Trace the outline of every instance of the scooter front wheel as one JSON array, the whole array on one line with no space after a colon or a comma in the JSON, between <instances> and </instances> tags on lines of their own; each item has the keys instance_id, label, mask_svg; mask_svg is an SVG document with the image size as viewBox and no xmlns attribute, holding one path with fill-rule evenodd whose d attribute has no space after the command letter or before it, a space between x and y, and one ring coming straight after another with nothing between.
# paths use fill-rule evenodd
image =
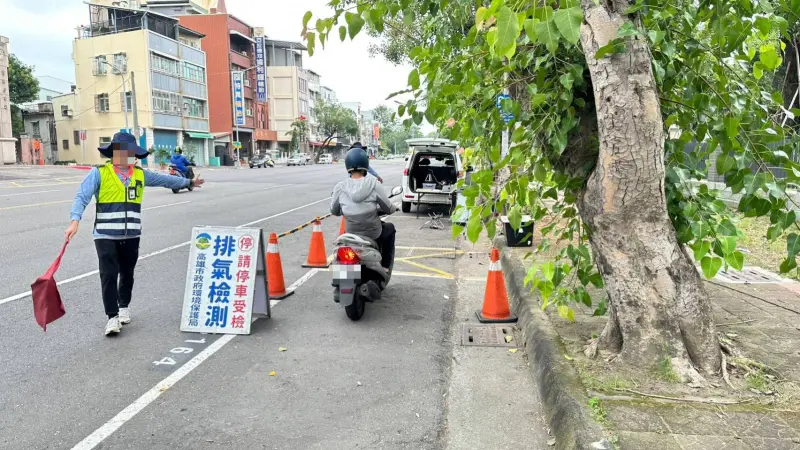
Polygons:
<instances>
[{"instance_id":1,"label":"scooter front wheel","mask_svg":"<svg viewBox=\"0 0 800 450\"><path fill-rule=\"evenodd\" d=\"M347 317L353 321L358 321L363 317L365 310L365 299L360 295L358 287L357 289L356 287L354 295L353 302L351 305L345 307L345 311L347 315Z\"/></svg>"}]
</instances>

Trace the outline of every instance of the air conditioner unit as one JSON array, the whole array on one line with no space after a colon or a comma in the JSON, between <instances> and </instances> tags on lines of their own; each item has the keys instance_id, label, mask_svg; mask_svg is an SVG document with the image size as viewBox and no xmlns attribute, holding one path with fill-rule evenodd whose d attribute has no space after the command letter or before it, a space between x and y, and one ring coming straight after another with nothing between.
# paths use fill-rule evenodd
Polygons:
<instances>
[{"instance_id":1,"label":"air conditioner unit","mask_svg":"<svg viewBox=\"0 0 800 450\"><path fill-rule=\"evenodd\" d=\"M252 109L247 109L246 111L246 115L248 116L252 116L253 114Z\"/></svg>"},{"instance_id":2,"label":"air conditioner unit","mask_svg":"<svg viewBox=\"0 0 800 450\"><path fill-rule=\"evenodd\" d=\"M243 83L245 87L250 87L251 85L250 80L247 78L245 78Z\"/></svg>"},{"instance_id":3,"label":"air conditioner unit","mask_svg":"<svg viewBox=\"0 0 800 450\"><path fill-rule=\"evenodd\" d=\"M245 50L244 49L241 53L242 55L247 57L248 56L248 52Z\"/></svg>"}]
</instances>

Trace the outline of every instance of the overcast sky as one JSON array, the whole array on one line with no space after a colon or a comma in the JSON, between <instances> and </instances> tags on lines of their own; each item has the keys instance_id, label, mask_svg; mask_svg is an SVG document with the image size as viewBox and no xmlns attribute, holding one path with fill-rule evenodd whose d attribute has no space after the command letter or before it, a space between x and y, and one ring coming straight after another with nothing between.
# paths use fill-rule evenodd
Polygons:
<instances>
[{"instance_id":1,"label":"overcast sky","mask_svg":"<svg viewBox=\"0 0 800 450\"><path fill-rule=\"evenodd\" d=\"M49 75L74 82L74 70L71 58L71 42L77 35L76 27L87 24L89 19L88 8L81 0L0 0L0 34L9 37L11 41L11 52L26 63L35 66L37 75ZM380 57L371 58L368 51L369 39L366 35L357 37L355 42L340 43L336 32L336 38L323 49L318 45L314 57L305 57L305 66L321 75L323 84L333 89L341 102L360 101L366 110L381 104L394 107L393 101L384 99L391 93L405 88L409 67L395 67ZM244 0L227 0L228 11L253 27L263 27L270 38L295 41L301 41L302 17L306 11L312 10L316 16L327 11L326 0L268 0L264 1Z\"/></svg>"}]
</instances>

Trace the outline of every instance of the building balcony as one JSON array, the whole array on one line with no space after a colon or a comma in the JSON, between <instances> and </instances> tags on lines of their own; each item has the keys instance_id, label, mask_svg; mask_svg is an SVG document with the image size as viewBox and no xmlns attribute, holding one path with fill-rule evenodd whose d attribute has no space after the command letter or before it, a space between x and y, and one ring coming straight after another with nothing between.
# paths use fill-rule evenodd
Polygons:
<instances>
[{"instance_id":1,"label":"building balcony","mask_svg":"<svg viewBox=\"0 0 800 450\"><path fill-rule=\"evenodd\" d=\"M179 51L179 43L176 41L150 31L148 39L150 49L172 56L176 58L180 58Z\"/></svg>"},{"instance_id":2,"label":"building balcony","mask_svg":"<svg viewBox=\"0 0 800 450\"><path fill-rule=\"evenodd\" d=\"M247 69L253 66L250 56L246 56L240 53L238 53L232 50L230 53L230 62L235 65Z\"/></svg>"},{"instance_id":3,"label":"building balcony","mask_svg":"<svg viewBox=\"0 0 800 450\"><path fill-rule=\"evenodd\" d=\"M206 67L206 56L204 52L200 50L184 44L180 44L180 58L191 63L202 67Z\"/></svg>"},{"instance_id":4,"label":"building balcony","mask_svg":"<svg viewBox=\"0 0 800 450\"><path fill-rule=\"evenodd\" d=\"M208 119L203 118L187 117L183 117L183 129L192 131L209 132L209 124Z\"/></svg>"}]
</instances>

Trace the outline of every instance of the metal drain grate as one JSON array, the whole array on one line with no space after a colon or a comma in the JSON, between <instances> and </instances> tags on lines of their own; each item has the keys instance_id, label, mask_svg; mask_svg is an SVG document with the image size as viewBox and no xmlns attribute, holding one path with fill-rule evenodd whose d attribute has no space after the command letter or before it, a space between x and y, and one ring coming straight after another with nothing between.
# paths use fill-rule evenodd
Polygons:
<instances>
[{"instance_id":1,"label":"metal drain grate","mask_svg":"<svg viewBox=\"0 0 800 450\"><path fill-rule=\"evenodd\" d=\"M516 338L514 335L512 326L506 325L491 325L461 324L461 344L465 346L502 347L517 347ZM506 336L513 336L510 343L506 343Z\"/></svg>"},{"instance_id":2,"label":"metal drain grate","mask_svg":"<svg viewBox=\"0 0 800 450\"><path fill-rule=\"evenodd\" d=\"M786 281L776 274L770 272L757 267L753 267L747 266L741 271L729 268L727 272L720 271L715 278L719 281L728 283L739 284L756 284L779 283Z\"/></svg>"}]
</instances>

